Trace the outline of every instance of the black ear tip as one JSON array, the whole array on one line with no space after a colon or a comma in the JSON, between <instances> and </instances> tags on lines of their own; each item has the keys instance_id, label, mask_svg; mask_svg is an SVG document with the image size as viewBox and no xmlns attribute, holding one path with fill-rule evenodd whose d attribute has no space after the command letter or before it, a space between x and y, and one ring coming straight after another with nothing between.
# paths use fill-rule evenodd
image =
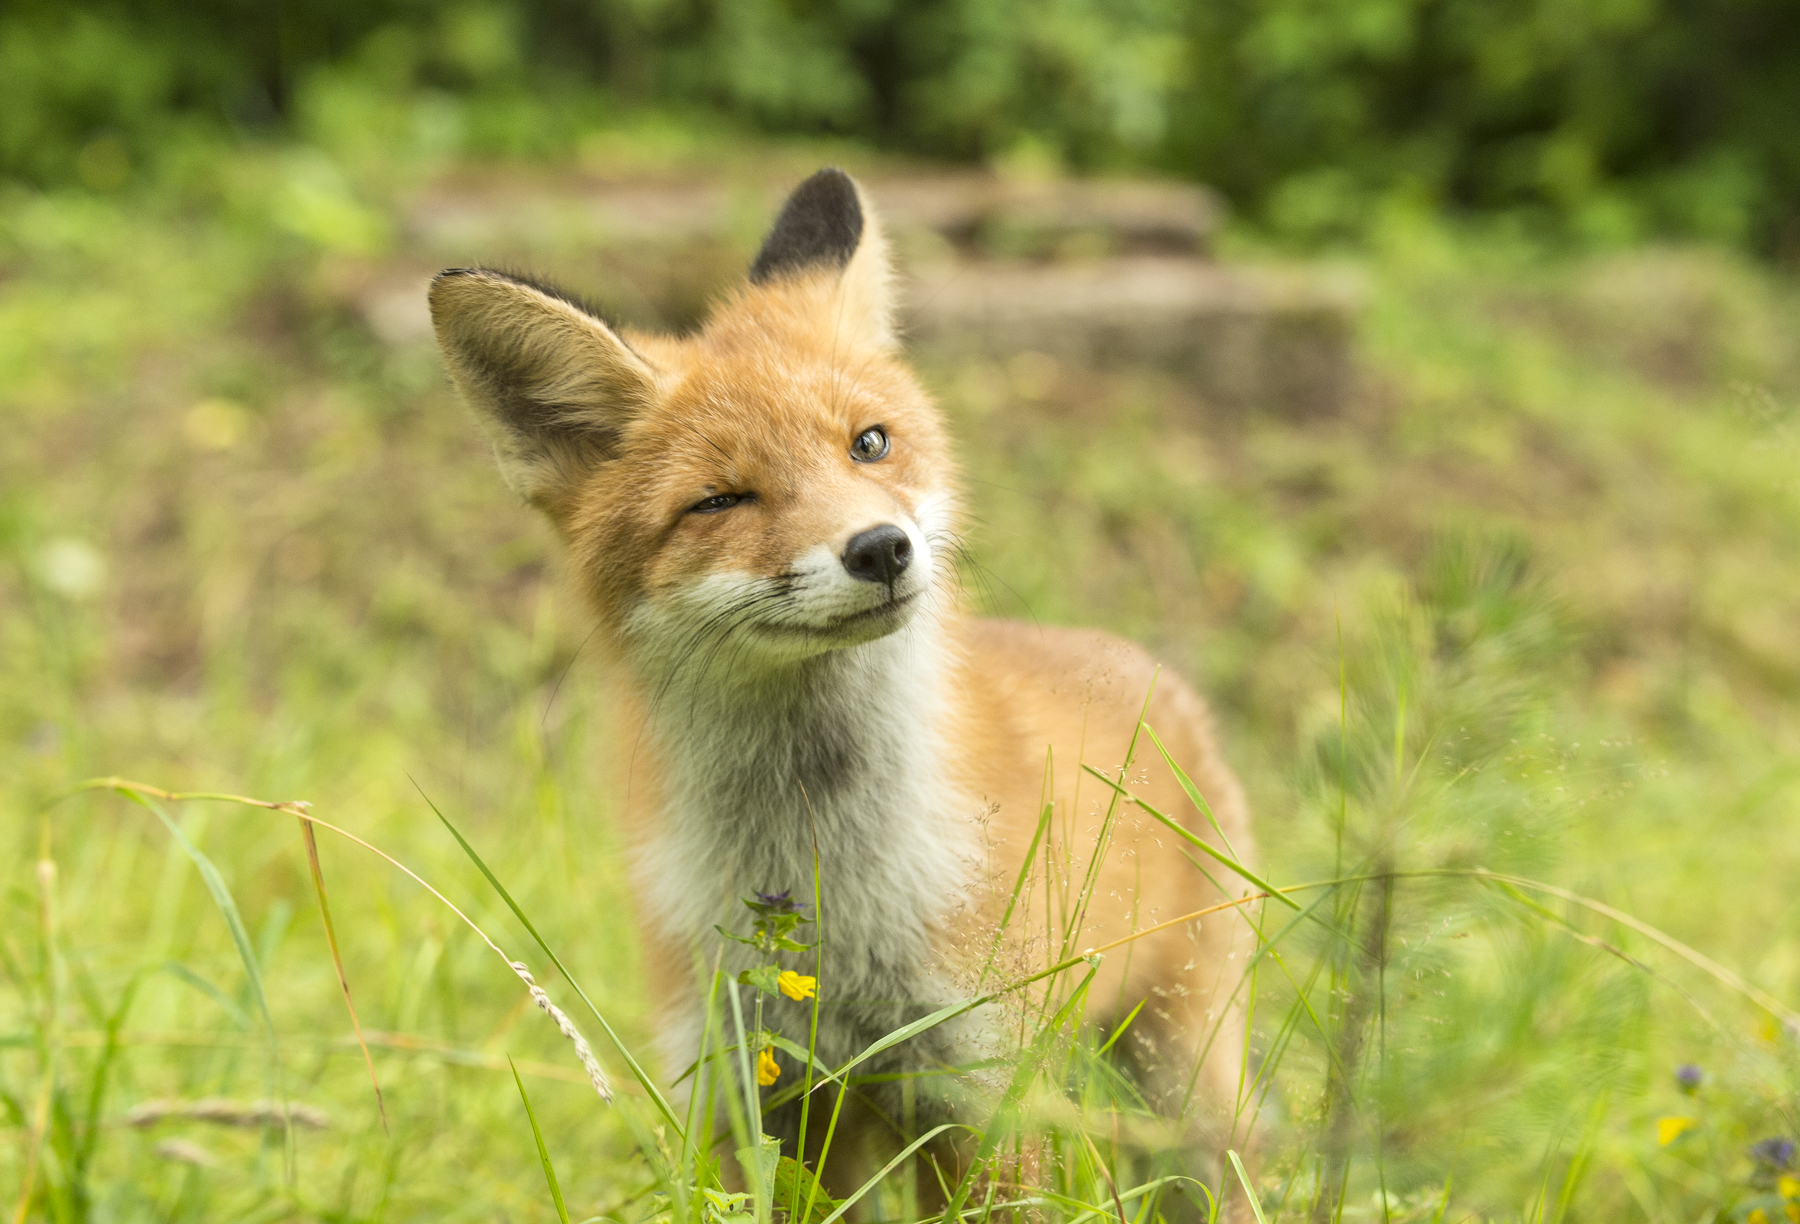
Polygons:
<instances>
[{"instance_id":1,"label":"black ear tip","mask_svg":"<svg viewBox=\"0 0 1800 1224\"><path fill-rule=\"evenodd\" d=\"M832 192L840 199L855 200L855 185L850 175L841 168L828 166L820 169L796 188L795 196L805 192Z\"/></svg>"},{"instance_id":2,"label":"black ear tip","mask_svg":"<svg viewBox=\"0 0 1800 1224\"><path fill-rule=\"evenodd\" d=\"M826 167L802 182L789 197L750 270L749 281L758 284L817 265L833 266L840 269L847 265L861 240L865 220L853 179L840 168Z\"/></svg>"}]
</instances>

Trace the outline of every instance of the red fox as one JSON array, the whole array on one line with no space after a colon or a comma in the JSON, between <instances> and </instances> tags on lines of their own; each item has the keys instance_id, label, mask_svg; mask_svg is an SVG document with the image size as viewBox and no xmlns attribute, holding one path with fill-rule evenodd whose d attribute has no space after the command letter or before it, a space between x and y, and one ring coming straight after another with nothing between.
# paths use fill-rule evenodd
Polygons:
<instances>
[{"instance_id":1,"label":"red fox","mask_svg":"<svg viewBox=\"0 0 1800 1224\"><path fill-rule=\"evenodd\" d=\"M959 605L959 479L943 420L901 357L887 245L867 199L849 175L827 168L794 191L741 284L692 336L667 337L614 327L576 299L530 277L476 268L443 271L429 291L433 323L454 384L486 423L506 480L555 524L618 675L635 890L667 1069L673 1077L696 1059L705 1003L696 963L739 968L714 926L746 930L745 896L786 892L807 903L822 945L788 966L819 979L818 1063L839 1066L893 1029L967 993L994 946L1004 945L999 972L1015 974L1226 900L1242 884L1215 868L1215 887L1175 835L1079 766L1119 770L1137 740L1127 791L1212 841L1218 837L1138 729L1140 713L1197 784L1239 860L1253 851L1245 798L1220 754L1203 701L1135 646L1100 632L972 618ZM1244 921L1228 910L1146 936L1104 957L1086 995L1088 1020L1114 1027L1146 999L1125 1040L1152 1102L1189 1117L1189 1143L1219 1150L1242 1107ZM858 1071L933 1070L970 1061L997 1026L968 1022L935 1028ZM877 1130L900 1115L892 1079L861 1090L863 1128ZM841 1126L824 1179L840 1195L854 1186L856 1152ZM804 1045L812 1004L774 999L767 1022ZM1116 820L1085 900L1078 895L1108 805ZM773 1109L763 1128L793 1144L798 1106ZM792 1085L795 1061L777 1053L781 1086ZM815 1158L823 1124L811 1126L805 1159ZM1029 853L1034 864L1022 897L1016 887ZM821 884L813 913L815 851Z\"/></svg>"}]
</instances>

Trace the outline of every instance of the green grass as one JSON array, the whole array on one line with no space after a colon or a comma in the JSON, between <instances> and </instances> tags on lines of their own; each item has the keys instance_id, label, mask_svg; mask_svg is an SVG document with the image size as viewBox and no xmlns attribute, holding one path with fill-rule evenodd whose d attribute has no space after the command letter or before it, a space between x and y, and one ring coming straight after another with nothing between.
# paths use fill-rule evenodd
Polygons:
<instances>
[{"instance_id":1,"label":"green grass","mask_svg":"<svg viewBox=\"0 0 1800 1224\"><path fill-rule=\"evenodd\" d=\"M0 193L0 833L0 1208L33 1219L553 1219L547 1164L574 1219L689 1209L655 1112L594 1015L640 1052L651 1037L604 764L608 715L548 530L508 498L426 342L383 340L359 308L367 285L453 263L522 258L616 298L616 268L686 271L692 283L624 305L678 319L746 250L605 253L572 228L512 249L435 248L397 222L431 165L349 143L197 154L128 195ZM1321 1184L1344 1184L1342 1219L1666 1220L1781 1218L1773 1174L1746 1154L1752 1141L1800 1132L1795 1041L1731 974L1792 1008L1800 994L1800 605L1800 307L1791 285L1703 250L1551 257L1504 239L1394 215L1352 269L1368 286L1356 395L1338 419L1222 418L1158 375L920 360L960 439L975 517L971 600L997 614L1105 625L1143 640L1212 695L1259 820L1259 875L1280 887L1336 880L1262 908L1245 1097L1265 1136L1248 1171L1270 1219L1311 1219ZM1157 1201L1154 1131L1088 1032L1050 1006L1010 1080L994 1150L1036 1156L1045 1218L1136 1217ZM290 801L392 853L524 963L594 1044L620 1095L603 1107L567 1042L488 947L413 879L328 832L317 845L334 931L387 1110L385 1126L340 991L295 815L211 801L163 804L180 838L144 806L75 785L95 775ZM130 1122L133 1108L216 1097L239 1103L225 1121ZM810 150L714 159L734 182L808 165ZM284 1096L329 1118L286 1138L250 1106ZM1693 1098L1671 1078L1681 1061L1707 1071ZM1658 1117L1698 1123L1663 1147ZM870 1200L901 1211L897 1177Z\"/></svg>"}]
</instances>

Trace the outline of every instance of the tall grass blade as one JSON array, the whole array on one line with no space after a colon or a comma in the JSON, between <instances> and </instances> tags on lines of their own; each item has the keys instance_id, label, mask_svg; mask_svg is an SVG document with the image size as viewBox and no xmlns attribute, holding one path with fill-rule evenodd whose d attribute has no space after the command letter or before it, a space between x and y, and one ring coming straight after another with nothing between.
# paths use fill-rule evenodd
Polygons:
<instances>
[{"instance_id":1,"label":"tall grass blade","mask_svg":"<svg viewBox=\"0 0 1800 1224\"><path fill-rule=\"evenodd\" d=\"M1417 875L1463 876L1479 880L1502 883L1543 893L1580 906L1631 929L1679 957L1768 1012L1792 1032L1800 1035L1800 1014L1738 974L1656 927L1605 903L1557 886L1523 877L1478 869L1440 869L1411 873Z\"/></svg>"},{"instance_id":2,"label":"tall grass blade","mask_svg":"<svg viewBox=\"0 0 1800 1224\"><path fill-rule=\"evenodd\" d=\"M945 1213L947 1219L960 1212L978 1172L1013 1130L1024 1099L1032 1081L1036 1078L1055 1040L1071 1017L1083 1005L1088 990L1099 968L1098 958L1089 962L1088 971L1051 1019L1038 1031L1029 1047L1020 1053L1007 1088L981 1136L981 1140Z\"/></svg>"},{"instance_id":3,"label":"tall grass blade","mask_svg":"<svg viewBox=\"0 0 1800 1224\"><path fill-rule=\"evenodd\" d=\"M42 943L43 996L36 1036L40 1054L39 1090L26 1149L25 1169L15 1212L15 1224L24 1224L33 1202L36 1175L41 1165L55 1161L52 1108L59 1062L58 1020L60 971L56 920L55 887L58 872L52 854L49 821L40 819L40 847L36 867L39 932ZM56 1215L60 1205L53 1197L56 1179L45 1175L46 1214ZM22 1112L9 1096L5 1102L22 1123Z\"/></svg>"},{"instance_id":4,"label":"tall grass blade","mask_svg":"<svg viewBox=\"0 0 1800 1224\"><path fill-rule=\"evenodd\" d=\"M838 1207L823 1219L820 1224L834 1224L872 1190L876 1188L894 1169L908 1159L924 1145L944 1132L954 1129L972 1129L955 1123L943 1123L915 1139L890 1160L880 1171L840 1203Z\"/></svg>"},{"instance_id":5,"label":"tall grass blade","mask_svg":"<svg viewBox=\"0 0 1800 1224\"><path fill-rule=\"evenodd\" d=\"M1083 963L1092 964L1097 956L1157 933L1210 915L1265 899L1272 894L1265 892L1221 902L1159 923L1075 955L993 991L950 1004L882 1037L814 1085L814 1090L841 1079L853 1068L871 1057L936 1025Z\"/></svg>"},{"instance_id":6,"label":"tall grass blade","mask_svg":"<svg viewBox=\"0 0 1800 1224\"><path fill-rule=\"evenodd\" d=\"M375 1095L384 1132L391 1133L382 1092L372 1060L372 1056L354 1005L329 909L326 890L314 831L309 821L300 817L299 822L330 953L342 993Z\"/></svg>"},{"instance_id":7,"label":"tall grass blade","mask_svg":"<svg viewBox=\"0 0 1800 1224\"><path fill-rule=\"evenodd\" d=\"M1189 776L1169 752L1152 726L1146 723L1144 727L1165 763L1190 799L1206 818L1221 838L1221 842L1228 853L1235 857L1237 853L1204 796Z\"/></svg>"},{"instance_id":8,"label":"tall grass blade","mask_svg":"<svg viewBox=\"0 0 1800 1224\"><path fill-rule=\"evenodd\" d=\"M24 1176L14 1215L14 1224L24 1224L28 1220L34 1193L36 1177L51 1124L51 1114L55 1080L52 1073L42 1076L38 1096L33 1109Z\"/></svg>"},{"instance_id":9,"label":"tall grass blade","mask_svg":"<svg viewBox=\"0 0 1800 1224\"><path fill-rule=\"evenodd\" d=\"M121 995L119 1003L106 1017L102 1052L91 1079L83 1139L75 1157L77 1175L84 1174L96 1146L101 1128L100 1115L110 1074L121 1047L119 1037L122 1026L135 1000L142 978L142 970L132 976Z\"/></svg>"},{"instance_id":10,"label":"tall grass blade","mask_svg":"<svg viewBox=\"0 0 1800 1224\"><path fill-rule=\"evenodd\" d=\"M994 1214L1011 1210L1055 1206L1073 1212L1061 1224L1085 1224L1089 1221L1104 1219L1115 1211L1115 1206L1097 1206L1042 1187L1035 1189L1032 1197L964 1209L956 1218L967 1219L986 1210ZM1155 1190L1182 1182L1189 1182L1212 1202L1212 1194L1209 1188L1185 1175L1169 1174L1118 1192L1118 1206L1146 1198ZM1139 1224L1147 1219L1151 1203L1147 1202L1138 1215ZM989 1196L993 1197L994 1187L990 1182Z\"/></svg>"},{"instance_id":11,"label":"tall grass blade","mask_svg":"<svg viewBox=\"0 0 1800 1224\"><path fill-rule=\"evenodd\" d=\"M217 908L224 919L243 966L268 1037L277 1097L281 1101L287 1173L291 1182L295 1173L294 1134L288 1114L277 1035L262 978L251 942L235 901L218 870L160 805L137 790L120 788L121 794L153 811L199 872Z\"/></svg>"},{"instance_id":12,"label":"tall grass blade","mask_svg":"<svg viewBox=\"0 0 1800 1224\"><path fill-rule=\"evenodd\" d=\"M215 1004L241 1029L252 1030L256 1024L239 1004L214 984L185 964L171 960L162 967L163 971L194 989Z\"/></svg>"},{"instance_id":13,"label":"tall grass blade","mask_svg":"<svg viewBox=\"0 0 1800 1224\"><path fill-rule=\"evenodd\" d=\"M980 996L950 1004L903 1026L878 1039L842 1066L817 1081L810 1090L816 1092L825 1085L845 1077L850 1070L878 1054L896 1046L925 1031L995 998L996 994Z\"/></svg>"},{"instance_id":14,"label":"tall grass blade","mask_svg":"<svg viewBox=\"0 0 1800 1224\"><path fill-rule=\"evenodd\" d=\"M171 801L215 800L297 815L311 825L321 826L382 859L417 884L467 926L508 968L526 987L533 1002L553 1020L561 1034L571 1042L591 1084L603 1100L611 1101L611 1093L602 1069L573 1022L552 1002L522 962L514 961L470 916L415 871L374 844L341 827L310 815L310 805L303 802L273 802L231 794L206 792L178 793L115 777L89 780L72 789L69 794L96 789L109 789L135 796L153 796ZM680 1136L680 1126L671 1123L671 1129Z\"/></svg>"},{"instance_id":15,"label":"tall grass blade","mask_svg":"<svg viewBox=\"0 0 1800 1224\"><path fill-rule=\"evenodd\" d=\"M1562 1224L1568 1217L1578 1190L1585 1176L1605 1121L1611 1092L1603 1089L1596 1099L1590 1113L1581 1144L1567 1166L1562 1186L1557 1199L1551 1224Z\"/></svg>"},{"instance_id":16,"label":"tall grass blade","mask_svg":"<svg viewBox=\"0 0 1800 1224\"><path fill-rule=\"evenodd\" d=\"M1006 907L997 925L992 945L977 981L977 987L984 983L1002 947L1006 933L1020 897L1033 869L1038 852L1048 829L1054 809L1052 804L1044 803L1035 832L1010 893Z\"/></svg>"},{"instance_id":17,"label":"tall grass blade","mask_svg":"<svg viewBox=\"0 0 1800 1224\"><path fill-rule=\"evenodd\" d=\"M758 1224L768 1224L771 1213L771 1185L767 1174L772 1172L772 1162L766 1161L761 1128L761 1112L758 1082L753 1072L750 1035L745 1027L742 1005L737 983L727 978L724 982L737 1036L736 1049L740 1083L744 1094L741 1127L738 1109L730 1109L733 1128L739 1131L737 1149L740 1167L748 1171L755 1218ZM728 1105L733 1095L727 1092Z\"/></svg>"},{"instance_id":18,"label":"tall grass blade","mask_svg":"<svg viewBox=\"0 0 1800 1224\"><path fill-rule=\"evenodd\" d=\"M414 785L424 800L559 972L586 1005L626 1064L633 1077L646 1092L667 1124L678 1137L685 1138L685 1133L672 1108L651 1077L644 1069L587 994L549 946L523 911L469 842L430 799L414 780Z\"/></svg>"},{"instance_id":19,"label":"tall grass blade","mask_svg":"<svg viewBox=\"0 0 1800 1224\"><path fill-rule=\"evenodd\" d=\"M812 866L815 984L824 978L823 949L826 934L822 900L822 876L818 841L816 813L803 784L801 790L807 806L811 839ZM816 1074L820 1000L816 987L810 999L808 1044L805 1057L801 1113L796 1144L796 1151L805 1152L811 1118L811 1088ZM788 1205L792 1219L802 1224L812 1224L821 1187L801 1166L789 1160L795 1170L794 1193L789 1195ZM803 1207L797 1207L799 1179L804 1174L809 1182ZM829 1152L828 1141L819 1154L820 1168Z\"/></svg>"},{"instance_id":20,"label":"tall grass blade","mask_svg":"<svg viewBox=\"0 0 1800 1224\"><path fill-rule=\"evenodd\" d=\"M1084 1128L1076 1132L1083 1141L1090 1159L1091 1168L1101 1176L1111 1196L1119 1224L1129 1224L1126 1218L1122 1199L1111 1171L1106 1166L1097 1146Z\"/></svg>"},{"instance_id":21,"label":"tall grass blade","mask_svg":"<svg viewBox=\"0 0 1800 1224\"><path fill-rule=\"evenodd\" d=\"M531 1127L541 1163L554 1203L560 1224L570 1224L570 1217L537 1119L521 1077L509 1056L508 1061Z\"/></svg>"},{"instance_id":22,"label":"tall grass blade","mask_svg":"<svg viewBox=\"0 0 1800 1224\"><path fill-rule=\"evenodd\" d=\"M1085 926L1086 917L1112 837L1121 799L1131 799L1122 787L1114 786L1114 793L1109 799L1076 900L1074 915L1065 928L1061 951L1065 957L1072 952ZM1141 729L1146 726L1145 719L1162 670L1159 665L1155 670L1131 735L1120 771L1121 779L1127 777L1136 759ZM1087 769L1112 787L1111 780L1098 770ZM1071 804L1079 804L1078 787Z\"/></svg>"},{"instance_id":23,"label":"tall grass blade","mask_svg":"<svg viewBox=\"0 0 1800 1224\"><path fill-rule=\"evenodd\" d=\"M1267 1224L1266 1218L1258 1198L1247 1175L1245 1168L1236 1150L1228 1150L1228 1156L1244 1189L1254 1215L1259 1224Z\"/></svg>"},{"instance_id":24,"label":"tall grass blade","mask_svg":"<svg viewBox=\"0 0 1800 1224\"><path fill-rule=\"evenodd\" d=\"M1111 788L1125 800L1134 804L1190 843L1256 887L1297 911L1302 908L1299 904L1229 855L1217 849L1142 799L1133 795L1118 783L1099 770L1084 764L1081 768Z\"/></svg>"},{"instance_id":25,"label":"tall grass blade","mask_svg":"<svg viewBox=\"0 0 1800 1224\"><path fill-rule=\"evenodd\" d=\"M1438 1205L1429 1224L1441 1224L1447 1211L1452 1191L1453 1173L1446 1176L1442 1194Z\"/></svg>"},{"instance_id":26,"label":"tall grass blade","mask_svg":"<svg viewBox=\"0 0 1800 1224\"><path fill-rule=\"evenodd\" d=\"M1096 1057L1104 1055L1124 1034L1130 1027L1149 999L1145 998L1139 1001L1115 1028L1104 1043L1095 1052Z\"/></svg>"}]
</instances>

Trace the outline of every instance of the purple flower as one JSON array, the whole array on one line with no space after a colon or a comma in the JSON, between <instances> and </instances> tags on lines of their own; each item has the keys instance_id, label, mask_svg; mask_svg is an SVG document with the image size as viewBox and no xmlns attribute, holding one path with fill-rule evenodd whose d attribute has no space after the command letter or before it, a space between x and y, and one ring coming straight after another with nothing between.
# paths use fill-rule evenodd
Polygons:
<instances>
[{"instance_id":1,"label":"purple flower","mask_svg":"<svg viewBox=\"0 0 1800 1224\"><path fill-rule=\"evenodd\" d=\"M1674 1076L1680 1090L1688 1094L1694 1093L1700 1086L1704 1078L1704 1074L1701 1068L1694 1064L1684 1063L1675 1067Z\"/></svg>"},{"instance_id":2,"label":"purple flower","mask_svg":"<svg viewBox=\"0 0 1800 1224\"><path fill-rule=\"evenodd\" d=\"M798 915L804 913L804 906L792 899L792 889L776 893L754 892L754 900L746 900L746 904L754 911L766 918L787 915Z\"/></svg>"},{"instance_id":3,"label":"purple flower","mask_svg":"<svg viewBox=\"0 0 1800 1224\"><path fill-rule=\"evenodd\" d=\"M1796 1151L1796 1145L1792 1140L1781 1137L1770 1137L1760 1141L1750 1147L1749 1152L1754 1159L1778 1169L1785 1169L1791 1165Z\"/></svg>"}]
</instances>

